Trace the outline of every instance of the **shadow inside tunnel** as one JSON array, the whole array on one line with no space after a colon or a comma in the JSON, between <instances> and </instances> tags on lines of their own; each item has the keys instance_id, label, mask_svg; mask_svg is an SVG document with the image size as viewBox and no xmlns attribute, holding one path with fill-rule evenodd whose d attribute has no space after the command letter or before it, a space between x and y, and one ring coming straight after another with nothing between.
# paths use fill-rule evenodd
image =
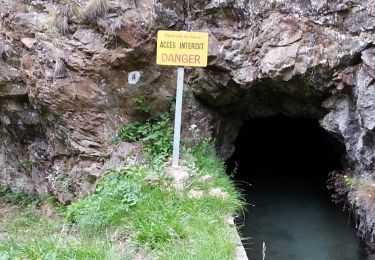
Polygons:
<instances>
[{"instance_id":1,"label":"shadow inside tunnel","mask_svg":"<svg viewBox=\"0 0 375 260\"><path fill-rule=\"evenodd\" d=\"M317 120L285 117L286 116L271 116L273 117L251 119L244 123L239 132L235 145L235 152L227 162L228 174L234 174L235 183L244 195L248 206L245 214L236 221L242 225L241 231L242 236L248 238L244 242L247 253L251 259L261 259L263 242L267 245L267 259L284 260L314 260L318 259L341 260L355 260L362 259L358 240L353 227L348 219L348 214L342 211L342 206L334 204L326 187L326 183L330 172L343 169L343 157L345 153L345 147L332 135L321 128Z\"/></svg>"}]
</instances>

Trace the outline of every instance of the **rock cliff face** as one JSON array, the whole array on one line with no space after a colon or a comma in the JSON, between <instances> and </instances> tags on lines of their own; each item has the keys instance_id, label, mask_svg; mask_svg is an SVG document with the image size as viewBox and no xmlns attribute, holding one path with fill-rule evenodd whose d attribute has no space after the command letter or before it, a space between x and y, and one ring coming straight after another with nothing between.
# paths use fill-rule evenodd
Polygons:
<instances>
[{"instance_id":1,"label":"rock cliff face","mask_svg":"<svg viewBox=\"0 0 375 260\"><path fill-rule=\"evenodd\" d=\"M0 181L14 188L20 188L30 192L55 193L61 202L69 202L73 196L82 194L91 189L106 167L119 165L118 158L136 148L112 144L119 125L168 109L175 93L175 69L155 65L156 32L160 29L204 31L210 34L209 65L206 69L188 69L188 83L194 95L185 105L185 124L197 124L203 132L216 138L218 150L223 158L228 158L233 151L233 142L242 123L249 118L281 114L297 117L317 118L327 131L331 132L345 144L348 163L355 172L362 175L375 175L375 49L373 45L375 29L375 4L373 0L301 0L295 1L273 0L107 0L45 0L1 0L0 5L0 146ZM134 85L128 84L128 74L132 71L141 71L140 81ZM150 109L134 109L140 103Z\"/></svg>"}]
</instances>

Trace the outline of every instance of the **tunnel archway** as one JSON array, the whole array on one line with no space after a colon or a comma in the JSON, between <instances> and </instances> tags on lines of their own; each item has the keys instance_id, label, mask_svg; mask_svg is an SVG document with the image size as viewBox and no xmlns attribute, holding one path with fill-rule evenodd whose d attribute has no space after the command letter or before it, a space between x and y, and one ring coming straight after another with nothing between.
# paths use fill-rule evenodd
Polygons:
<instances>
[{"instance_id":1,"label":"tunnel archway","mask_svg":"<svg viewBox=\"0 0 375 260\"><path fill-rule=\"evenodd\" d=\"M251 259L261 259L262 243L266 242L268 259L328 259L332 260L361 259L359 243L353 227L348 224L348 217L338 206L331 202L330 195L326 188L326 182L331 171L343 169L345 148L336 138L320 127L318 120L298 118L292 118L279 115L270 117L250 119L243 124L238 134L235 144L235 151L232 156L227 162L228 169L231 173L235 169L234 177L239 187L244 193L249 206L244 216L239 222L243 222L242 235L246 237L245 244L246 251Z\"/></svg>"},{"instance_id":2,"label":"tunnel archway","mask_svg":"<svg viewBox=\"0 0 375 260\"><path fill-rule=\"evenodd\" d=\"M318 121L314 119L294 118L278 115L276 116L250 119L243 124L238 134L235 144L235 151L232 156L227 162L230 169L237 167L237 174L236 178L240 180L249 181L254 185L261 181L270 177L292 182L301 176L305 179L308 178L312 180L325 182L330 171L342 169L343 159L345 148L340 142L327 132L321 128Z\"/></svg>"}]
</instances>

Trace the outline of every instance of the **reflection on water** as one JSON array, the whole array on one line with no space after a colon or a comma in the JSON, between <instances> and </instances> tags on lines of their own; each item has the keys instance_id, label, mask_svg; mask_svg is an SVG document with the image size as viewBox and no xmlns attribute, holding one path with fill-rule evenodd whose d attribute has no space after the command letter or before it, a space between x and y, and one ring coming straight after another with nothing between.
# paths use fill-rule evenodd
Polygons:
<instances>
[{"instance_id":1,"label":"reflection on water","mask_svg":"<svg viewBox=\"0 0 375 260\"><path fill-rule=\"evenodd\" d=\"M340 207L330 202L328 195L319 184L308 178L298 180L294 177L291 181L280 178L266 178L262 181L257 182L247 193L247 202L255 206L250 206L245 215L244 226L242 232L244 237L250 238L244 243L250 260L262 259L262 242L266 242L266 260L361 260L359 243L354 229L350 224L348 213L342 211Z\"/></svg>"},{"instance_id":2,"label":"reflection on water","mask_svg":"<svg viewBox=\"0 0 375 260\"><path fill-rule=\"evenodd\" d=\"M265 118L254 118L245 122L239 131L235 146L235 152L227 162L228 173L237 166L236 179L241 189L246 189L247 202L256 206L249 206L245 218L245 225L243 229L243 236L252 238L247 241L246 248L251 260L261 259L262 243L266 242L266 260L361 260L359 245L355 230L350 226L347 212L342 212L341 207L332 203L326 188L326 181L329 173L334 170L342 169L342 159L345 153L345 147L333 136L321 128L317 120L311 119L292 118L279 115ZM251 183L252 187L242 184L245 182Z\"/></svg>"}]
</instances>

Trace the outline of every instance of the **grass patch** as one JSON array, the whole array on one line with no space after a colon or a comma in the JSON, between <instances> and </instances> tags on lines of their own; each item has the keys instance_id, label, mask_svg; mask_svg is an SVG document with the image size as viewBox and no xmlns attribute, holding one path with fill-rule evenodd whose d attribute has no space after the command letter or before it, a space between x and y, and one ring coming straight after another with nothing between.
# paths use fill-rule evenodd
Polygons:
<instances>
[{"instance_id":1,"label":"grass patch","mask_svg":"<svg viewBox=\"0 0 375 260\"><path fill-rule=\"evenodd\" d=\"M87 20L91 22L93 22L97 19L107 14L107 13L109 9L109 0L90 0L87 5L84 11L84 15Z\"/></svg>"},{"instance_id":2,"label":"grass patch","mask_svg":"<svg viewBox=\"0 0 375 260\"><path fill-rule=\"evenodd\" d=\"M36 195L31 195L21 190L19 191L12 191L10 187L6 185L0 185L0 200L15 205L27 206L31 204L36 204L39 202L40 198Z\"/></svg>"},{"instance_id":3,"label":"grass patch","mask_svg":"<svg viewBox=\"0 0 375 260\"><path fill-rule=\"evenodd\" d=\"M84 228L93 226L97 229L110 227L125 231L134 243L143 247L146 246L153 255L157 255L161 259L234 259L236 245L226 219L243 206L239 195L225 171L224 163L215 156L213 147L209 141L203 141L200 145L187 151L187 163L191 169L191 176L184 190L177 190L171 187L167 176L162 171L155 177L154 167L137 164L118 172L112 171L101 180L96 193L78 201L69 207L68 212L69 220ZM208 195L211 187L220 188L229 195L225 198L216 197ZM191 199L186 194L192 189L198 189L204 192L204 196L198 199ZM208 174L213 175L213 183L207 185L198 181L200 177ZM152 175L157 181L152 183L145 181Z\"/></svg>"},{"instance_id":4,"label":"grass patch","mask_svg":"<svg viewBox=\"0 0 375 260\"><path fill-rule=\"evenodd\" d=\"M102 178L97 188L96 193L79 200L68 207L67 216L68 221L77 223L81 227L96 230L120 223L124 215L139 201L141 196L140 192L141 186L137 177L142 173L142 169L141 165L136 165L133 167L126 168L120 171L111 171Z\"/></svg>"},{"instance_id":5,"label":"grass patch","mask_svg":"<svg viewBox=\"0 0 375 260\"><path fill-rule=\"evenodd\" d=\"M162 259L233 259L235 252L235 242L228 228L225 217L232 213L233 206L221 199L207 196L200 199L188 199L187 197L177 193L166 193L158 191L154 191L150 195L149 199L139 204L130 215L130 219L136 231L133 240L142 245L147 244Z\"/></svg>"},{"instance_id":6,"label":"grass patch","mask_svg":"<svg viewBox=\"0 0 375 260\"><path fill-rule=\"evenodd\" d=\"M26 207L20 206L13 206L0 202L1 213L0 216L0 259L121 259L119 254L116 241L108 234L103 232L98 234L83 232L73 226L69 226L64 223L61 218L52 220L52 219L43 218L37 207L33 206Z\"/></svg>"},{"instance_id":7,"label":"grass patch","mask_svg":"<svg viewBox=\"0 0 375 260\"><path fill-rule=\"evenodd\" d=\"M185 157L184 162L186 171L191 174L183 189L177 189L171 185L170 177L166 172L165 159L172 153L169 141L171 137L170 121L168 117L162 117L159 121L149 121L144 124L132 124L121 128L121 138L141 142L145 145L145 162L129 164L119 171L110 171L99 181L96 192L83 198L79 198L66 208L59 207L58 213L59 217L52 219L41 218L37 206L12 209L17 213L7 213L7 219L0 224L0 258L9 259L131 259L134 250L128 251L129 245L141 249L144 255L150 255L154 258L165 259L235 259L236 241L227 222L228 217L241 209L243 203L238 192L225 171L224 163L216 157L211 141L203 140L184 151ZM209 193L214 188L220 188L227 196L214 196ZM193 190L199 190L203 195L197 199L187 196ZM212 182L201 182L201 176L212 175Z\"/></svg>"},{"instance_id":8,"label":"grass patch","mask_svg":"<svg viewBox=\"0 0 375 260\"><path fill-rule=\"evenodd\" d=\"M61 9L61 13L69 18L74 17L72 16L81 17L81 4L76 0L61 0L60 3L62 4Z\"/></svg>"},{"instance_id":9,"label":"grass patch","mask_svg":"<svg viewBox=\"0 0 375 260\"><path fill-rule=\"evenodd\" d=\"M60 34L65 35L69 33L69 29L68 16L66 16L59 12L57 12L51 14L51 17L53 25L54 25Z\"/></svg>"}]
</instances>

